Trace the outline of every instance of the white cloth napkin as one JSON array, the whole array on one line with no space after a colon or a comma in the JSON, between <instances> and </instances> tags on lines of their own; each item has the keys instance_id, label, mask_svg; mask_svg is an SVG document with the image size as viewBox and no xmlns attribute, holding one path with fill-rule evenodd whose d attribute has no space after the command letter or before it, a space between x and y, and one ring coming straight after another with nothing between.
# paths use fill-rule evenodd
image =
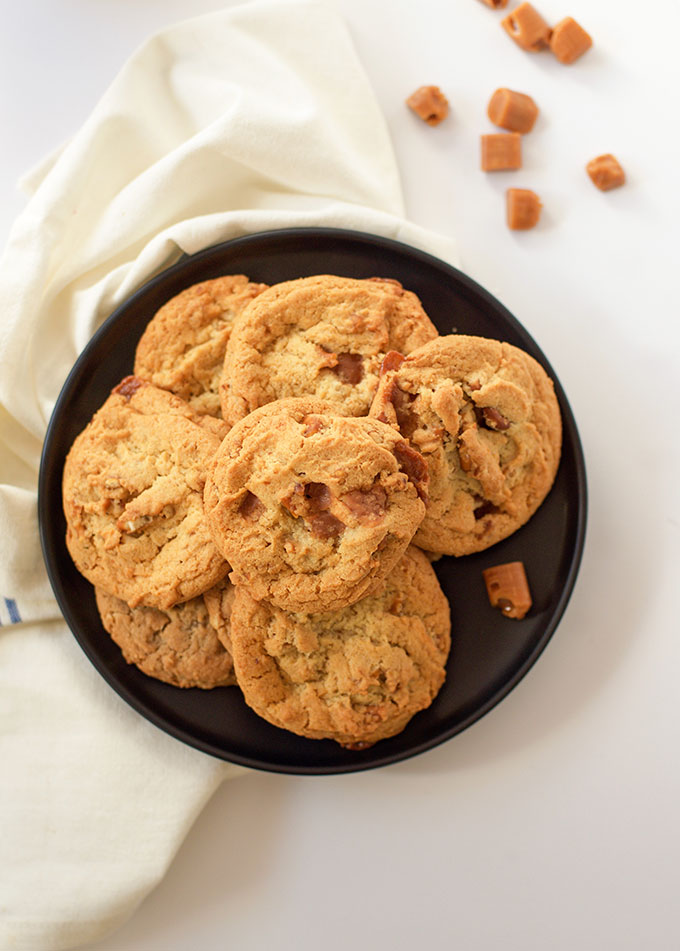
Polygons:
<instances>
[{"instance_id":1,"label":"white cloth napkin","mask_svg":"<svg viewBox=\"0 0 680 951\"><path fill-rule=\"evenodd\" d=\"M288 226L328 225L357 229L398 238L454 261L455 249L448 239L430 235L404 221L399 178L386 127L342 21L322 5L304 2L256 2L181 23L153 37L129 60L75 138L25 180L33 195L14 227L0 265L0 947L55 951L95 940L121 924L162 877L193 820L222 780L240 770L180 744L132 711L94 671L60 617L42 564L36 518L37 472L45 427L68 371L97 326L139 285L185 253L246 233Z\"/></svg>"}]
</instances>

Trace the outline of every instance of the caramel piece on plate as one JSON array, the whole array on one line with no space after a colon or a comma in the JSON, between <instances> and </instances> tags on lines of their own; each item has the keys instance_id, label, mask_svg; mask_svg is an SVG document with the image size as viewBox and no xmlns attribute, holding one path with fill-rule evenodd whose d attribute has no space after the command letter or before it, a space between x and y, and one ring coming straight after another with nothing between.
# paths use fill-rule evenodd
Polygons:
<instances>
[{"instance_id":1,"label":"caramel piece on plate","mask_svg":"<svg viewBox=\"0 0 680 951\"><path fill-rule=\"evenodd\" d=\"M487 108L487 115L494 124L505 129L522 134L528 133L533 127L539 111L533 99L528 95L505 88L499 88L493 93Z\"/></svg>"},{"instance_id":2,"label":"caramel piece on plate","mask_svg":"<svg viewBox=\"0 0 680 951\"><path fill-rule=\"evenodd\" d=\"M523 562L517 561L490 567L482 572L491 606L500 609L505 616L516 619L522 619L533 605Z\"/></svg>"},{"instance_id":3,"label":"caramel piece on plate","mask_svg":"<svg viewBox=\"0 0 680 951\"><path fill-rule=\"evenodd\" d=\"M485 171L516 170L522 166L521 146L521 137L519 133L513 132L509 133L496 133L481 135L481 168Z\"/></svg>"},{"instance_id":4,"label":"caramel piece on plate","mask_svg":"<svg viewBox=\"0 0 680 951\"><path fill-rule=\"evenodd\" d=\"M484 4L494 9L500 9L506 7L508 0L481 0Z\"/></svg>"},{"instance_id":5,"label":"caramel piece on plate","mask_svg":"<svg viewBox=\"0 0 680 951\"><path fill-rule=\"evenodd\" d=\"M511 38L523 49L527 51L538 51L547 47L551 33L549 25L532 5L524 1L502 20L501 24Z\"/></svg>"},{"instance_id":6,"label":"caramel piece on plate","mask_svg":"<svg viewBox=\"0 0 680 951\"><path fill-rule=\"evenodd\" d=\"M592 45L593 41L589 34L571 17L566 17L553 27L549 43L552 52L560 62L567 65L572 63L587 51Z\"/></svg>"},{"instance_id":7,"label":"caramel piece on plate","mask_svg":"<svg viewBox=\"0 0 680 951\"><path fill-rule=\"evenodd\" d=\"M587 172L591 179L598 189L606 191L619 187L625 183L625 172L615 157L611 154L603 154L591 160L586 167Z\"/></svg>"},{"instance_id":8,"label":"caramel piece on plate","mask_svg":"<svg viewBox=\"0 0 680 951\"><path fill-rule=\"evenodd\" d=\"M438 86L430 85L418 87L406 100L406 104L424 121L430 125L438 125L449 114L449 102Z\"/></svg>"},{"instance_id":9,"label":"caramel piece on plate","mask_svg":"<svg viewBox=\"0 0 680 951\"><path fill-rule=\"evenodd\" d=\"M534 227L539 221L542 205L539 197L533 190L512 188L507 190L506 195L507 225L512 230L528 230Z\"/></svg>"}]
</instances>

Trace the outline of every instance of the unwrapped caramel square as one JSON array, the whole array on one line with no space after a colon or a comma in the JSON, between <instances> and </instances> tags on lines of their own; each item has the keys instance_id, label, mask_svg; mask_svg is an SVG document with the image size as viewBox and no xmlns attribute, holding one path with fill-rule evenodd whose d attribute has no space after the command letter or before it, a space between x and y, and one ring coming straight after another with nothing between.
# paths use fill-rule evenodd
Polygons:
<instances>
[{"instance_id":1,"label":"unwrapped caramel square","mask_svg":"<svg viewBox=\"0 0 680 951\"><path fill-rule=\"evenodd\" d=\"M508 133L496 133L481 135L481 168L485 171L517 170L522 166L521 143L521 135L515 131Z\"/></svg>"},{"instance_id":2,"label":"unwrapped caramel square","mask_svg":"<svg viewBox=\"0 0 680 951\"><path fill-rule=\"evenodd\" d=\"M560 62L567 65L572 63L587 51L592 45L592 37L571 17L566 17L553 27L549 44L552 52Z\"/></svg>"},{"instance_id":3,"label":"unwrapped caramel square","mask_svg":"<svg viewBox=\"0 0 680 951\"><path fill-rule=\"evenodd\" d=\"M438 86L429 85L418 87L406 100L406 104L424 121L430 125L437 125L446 118L449 112L449 104L447 98Z\"/></svg>"},{"instance_id":4,"label":"unwrapped caramel square","mask_svg":"<svg viewBox=\"0 0 680 951\"><path fill-rule=\"evenodd\" d=\"M508 227L512 230L528 230L534 227L539 221L542 205L540 198L536 193L528 189L511 188L506 191L506 210Z\"/></svg>"},{"instance_id":5,"label":"unwrapped caramel square","mask_svg":"<svg viewBox=\"0 0 680 951\"><path fill-rule=\"evenodd\" d=\"M538 115L538 108L531 96L504 88L499 88L493 93L487 108L487 115L494 124L502 128L523 134L528 133L532 129Z\"/></svg>"},{"instance_id":6,"label":"unwrapped caramel square","mask_svg":"<svg viewBox=\"0 0 680 951\"><path fill-rule=\"evenodd\" d=\"M587 172L591 179L598 189L605 191L619 187L625 183L625 172L616 158L611 154L607 153L599 156L590 161L586 167Z\"/></svg>"},{"instance_id":7,"label":"unwrapped caramel square","mask_svg":"<svg viewBox=\"0 0 680 951\"><path fill-rule=\"evenodd\" d=\"M547 48L551 33L549 25L532 5L527 2L523 2L510 13L501 21L501 25L512 39L523 49L527 51L537 51Z\"/></svg>"},{"instance_id":8,"label":"unwrapped caramel square","mask_svg":"<svg viewBox=\"0 0 680 951\"><path fill-rule=\"evenodd\" d=\"M486 587L489 600L492 607L497 607L507 617L517 619L523 619L533 604L523 562L516 561L487 568L482 572Z\"/></svg>"}]
</instances>

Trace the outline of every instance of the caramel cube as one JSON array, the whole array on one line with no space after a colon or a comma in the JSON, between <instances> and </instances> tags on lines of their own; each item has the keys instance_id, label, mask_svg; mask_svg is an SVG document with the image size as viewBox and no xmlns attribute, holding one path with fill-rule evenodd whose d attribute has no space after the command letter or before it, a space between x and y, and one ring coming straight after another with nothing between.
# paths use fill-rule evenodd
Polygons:
<instances>
[{"instance_id":1,"label":"caramel cube","mask_svg":"<svg viewBox=\"0 0 680 951\"><path fill-rule=\"evenodd\" d=\"M491 605L500 609L505 616L516 619L523 619L533 604L524 567L523 562L517 561L491 567L482 571L489 600Z\"/></svg>"},{"instance_id":2,"label":"caramel cube","mask_svg":"<svg viewBox=\"0 0 680 951\"><path fill-rule=\"evenodd\" d=\"M500 9L506 7L508 0L480 0L488 6L495 9Z\"/></svg>"},{"instance_id":3,"label":"caramel cube","mask_svg":"<svg viewBox=\"0 0 680 951\"><path fill-rule=\"evenodd\" d=\"M487 108L488 117L494 124L502 128L523 134L531 131L538 115L538 107L530 96L504 88L499 88L493 93Z\"/></svg>"},{"instance_id":4,"label":"caramel cube","mask_svg":"<svg viewBox=\"0 0 680 951\"><path fill-rule=\"evenodd\" d=\"M588 50L592 45L592 37L571 17L566 17L553 27L549 43L551 51L562 64L571 64Z\"/></svg>"},{"instance_id":5,"label":"caramel cube","mask_svg":"<svg viewBox=\"0 0 680 951\"><path fill-rule=\"evenodd\" d=\"M449 112L449 102L439 87L432 85L418 87L406 100L406 104L426 123L433 126L437 125L446 118Z\"/></svg>"},{"instance_id":6,"label":"caramel cube","mask_svg":"<svg viewBox=\"0 0 680 951\"><path fill-rule=\"evenodd\" d=\"M619 187L625 183L625 172L615 157L611 154L604 154L595 158L588 163L586 167L587 172L591 179L598 189L606 191Z\"/></svg>"},{"instance_id":7,"label":"caramel cube","mask_svg":"<svg viewBox=\"0 0 680 951\"><path fill-rule=\"evenodd\" d=\"M521 137L519 133L512 132L508 133L496 133L481 135L481 170L488 171L515 170L520 168L522 163L521 148Z\"/></svg>"},{"instance_id":8,"label":"caramel cube","mask_svg":"<svg viewBox=\"0 0 680 951\"><path fill-rule=\"evenodd\" d=\"M526 51L538 51L547 47L551 33L549 25L532 5L524 1L501 21L501 25L517 44Z\"/></svg>"},{"instance_id":9,"label":"caramel cube","mask_svg":"<svg viewBox=\"0 0 680 951\"><path fill-rule=\"evenodd\" d=\"M534 227L539 221L542 205L539 197L533 190L512 188L506 191L506 207L508 227L512 230L528 230Z\"/></svg>"}]
</instances>

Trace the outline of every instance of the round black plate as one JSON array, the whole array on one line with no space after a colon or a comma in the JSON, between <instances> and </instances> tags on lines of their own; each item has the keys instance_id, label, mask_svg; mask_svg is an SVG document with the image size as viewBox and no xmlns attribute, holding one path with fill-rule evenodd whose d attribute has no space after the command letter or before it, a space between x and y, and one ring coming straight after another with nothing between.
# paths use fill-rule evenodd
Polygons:
<instances>
[{"instance_id":1,"label":"round black plate","mask_svg":"<svg viewBox=\"0 0 680 951\"><path fill-rule=\"evenodd\" d=\"M212 755L252 767L291 773L332 773L354 771L395 762L439 744L478 720L513 688L535 662L555 630L573 588L583 548L586 512L585 467L576 426L564 393L546 359L528 333L500 303L467 276L434 257L394 241L360 233L330 229L295 229L256 234L233 240L185 258L146 284L108 318L78 359L56 403L44 445L39 482L39 521L44 557L57 601L76 638L101 675L133 708L168 733ZM245 273L254 281L270 283L321 273L358 277L394 277L417 294L442 335L456 331L501 339L521 347L538 359L555 381L564 424L563 453L557 479L546 501L525 527L485 552L459 559L443 558L434 567L451 604L452 645L446 682L430 709L416 715L402 733L365 751L346 751L332 741L307 740L271 726L247 708L237 688L178 689L147 677L127 662L100 624L92 588L74 568L65 546L65 524L61 501L61 480L65 457L73 441L121 378L131 372L136 344L149 319L163 303L189 285L227 273ZM535 604L522 621L509 620L489 606L482 577L484 567L512 560L524 561Z\"/></svg>"}]
</instances>

